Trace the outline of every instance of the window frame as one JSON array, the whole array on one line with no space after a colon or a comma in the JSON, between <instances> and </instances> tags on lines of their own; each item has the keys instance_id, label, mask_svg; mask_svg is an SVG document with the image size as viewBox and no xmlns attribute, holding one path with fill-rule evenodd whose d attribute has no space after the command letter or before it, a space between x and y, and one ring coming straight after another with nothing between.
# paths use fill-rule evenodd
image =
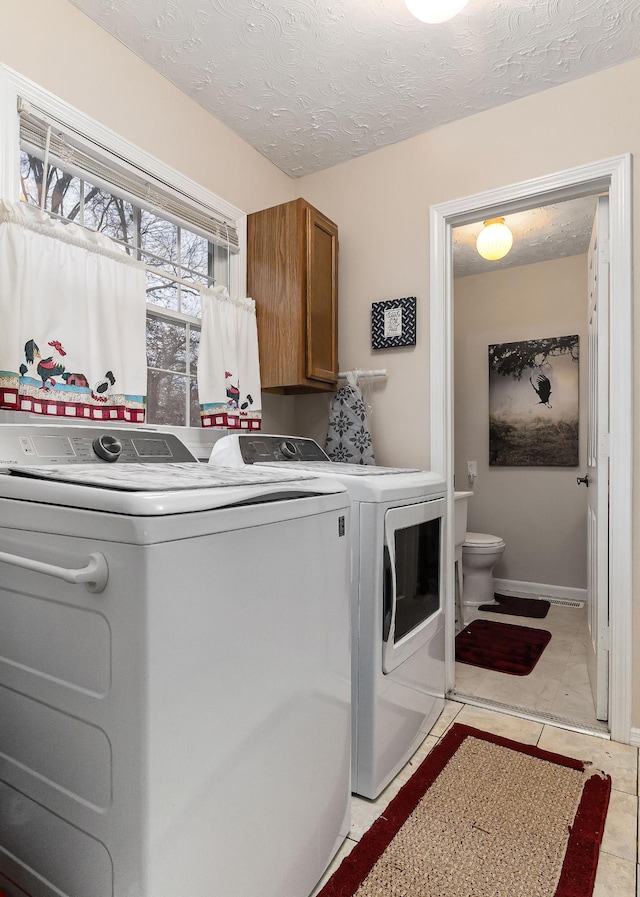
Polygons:
<instances>
[{"instance_id":1,"label":"window frame","mask_svg":"<svg viewBox=\"0 0 640 897\"><path fill-rule=\"evenodd\" d=\"M180 194L189 196L212 211L235 222L239 241L239 251L229 255L229 294L236 299L246 296L246 213L97 121L3 64L0 64L0 183L0 196L11 202L19 201L20 136L19 131L18 97L22 97L46 113L75 129L108 150L126 159L152 177L160 180ZM215 440L211 438L216 435L211 429L198 427L174 427L146 424L145 427L175 432L200 457L204 457L202 449L208 450ZM25 419L22 412L0 412L0 420L8 420L7 415L11 415L11 422Z\"/></svg>"}]
</instances>

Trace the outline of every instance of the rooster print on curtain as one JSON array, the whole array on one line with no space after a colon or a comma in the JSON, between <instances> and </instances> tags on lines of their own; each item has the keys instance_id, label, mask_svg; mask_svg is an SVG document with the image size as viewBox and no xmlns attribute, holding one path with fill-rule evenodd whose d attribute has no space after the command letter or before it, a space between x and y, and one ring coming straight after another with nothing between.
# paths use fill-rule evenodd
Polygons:
<instances>
[{"instance_id":1,"label":"rooster print on curtain","mask_svg":"<svg viewBox=\"0 0 640 897\"><path fill-rule=\"evenodd\" d=\"M222 285L205 290L201 295L202 309L202 328L198 369L198 382L201 422L203 427L256 430L261 428L261 392L255 304L252 298L232 299L226 287Z\"/></svg>"},{"instance_id":2,"label":"rooster print on curtain","mask_svg":"<svg viewBox=\"0 0 640 897\"><path fill-rule=\"evenodd\" d=\"M22 203L12 204L0 201L0 309L3 326L0 330L0 408L33 414L84 420L144 422L146 405L146 305L144 265L130 258L105 235L88 232L78 226L54 221L44 212Z\"/></svg>"},{"instance_id":3,"label":"rooster print on curtain","mask_svg":"<svg viewBox=\"0 0 640 897\"><path fill-rule=\"evenodd\" d=\"M489 345L489 463L493 466L577 466L579 445L578 427L579 409L578 378L579 354L579 335L564 336Z\"/></svg>"},{"instance_id":4,"label":"rooster print on curtain","mask_svg":"<svg viewBox=\"0 0 640 897\"><path fill-rule=\"evenodd\" d=\"M88 392L94 401L104 403L108 401L109 393L116 381L112 371L107 371L92 387L85 375L68 369L67 362L63 360L67 354L60 341L51 339L47 344L49 354L44 358L35 340L31 339L24 346L25 363L21 364L19 370L21 382L25 385L29 384L44 393L49 392L55 388L64 385L82 393Z\"/></svg>"}]
</instances>

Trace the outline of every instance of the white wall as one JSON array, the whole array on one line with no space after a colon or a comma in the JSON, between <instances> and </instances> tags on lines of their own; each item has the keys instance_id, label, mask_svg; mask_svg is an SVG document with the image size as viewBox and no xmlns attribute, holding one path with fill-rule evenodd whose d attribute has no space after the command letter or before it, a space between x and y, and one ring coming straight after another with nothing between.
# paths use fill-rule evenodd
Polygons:
<instances>
[{"instance_id":1,"label":"white wall","mask_svg":"<svg viewBox=\"0 0 640 897\"><path fill-rule=\"evenodd\" d=\"M469 501L468 530L495 534L505 539L506 549L494 572L497 578L586 589L586 541L587 489L577 486L576 476L584 473L587 417L587 255L578 256L455 279L454 292L455 338L455 480L457 489L473 488L474 496ZM580 463L578 467L498 467L489 465L489 422L488 345L572 334L579 334ZM478 476L473 487L468 486L467 460L477 460Z\"/></svg>"}]
</instances>

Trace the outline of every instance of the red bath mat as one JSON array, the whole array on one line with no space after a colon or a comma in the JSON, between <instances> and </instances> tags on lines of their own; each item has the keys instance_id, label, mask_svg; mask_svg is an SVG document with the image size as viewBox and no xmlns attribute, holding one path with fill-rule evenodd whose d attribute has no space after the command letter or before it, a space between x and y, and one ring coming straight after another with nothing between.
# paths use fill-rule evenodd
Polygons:
<instances>
[{"instance_id":1,"label":"red bath mat","mask_svg":"<svg viewBox=\"0 0 640 897\"><path fill-rule=\"evenodd\" d=\"M455 657L456 661L500 672L521 676L529 674L534 668L551 637L551 633L545 630L479 619L472 622L457 635L455 641L456 652Z\"/></svg>"},{"instance_id":2,"label":"red bath mat","mask_svg":"<svg viewBox=\"0 0 640 897\"><path fill-rule=\"evenodd\" d=\"M541 619L546 617L550 607L550 602L544 599L526 598L496 594L494 596L495 604L485 604L478 606L480 611L509 615Z\"/></svg>"}]
</instances>

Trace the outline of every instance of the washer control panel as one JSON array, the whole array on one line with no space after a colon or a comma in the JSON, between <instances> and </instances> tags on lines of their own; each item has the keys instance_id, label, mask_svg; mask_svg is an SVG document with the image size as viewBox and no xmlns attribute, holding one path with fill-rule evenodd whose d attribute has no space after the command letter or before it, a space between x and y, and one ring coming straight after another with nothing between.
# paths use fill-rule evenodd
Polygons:
<instances>
[{"instance_id":1,"label":"washer control panel","mask_svg":"<svg viewBox=\"0 0 640 897\"><path fill-rule=\"evenodd\" d=\"M310 438L296 437L286 437L274 435L263 435L259 436L237 434L243 461L247 464L281 461L329 461L328 456L316 441Z\"/></svg>"},{"instance_id":2,"label":"washer control panel","mask_svg":"<svg viewBox=\"0 0 640 897\"><path fill-rule=\"evenodd\" d=\"M0 468L11 465L78 464L177 462L198 461L176 435L151 431L72 426L38 425L0 425Z\"/></svg>"}]
</instances>

